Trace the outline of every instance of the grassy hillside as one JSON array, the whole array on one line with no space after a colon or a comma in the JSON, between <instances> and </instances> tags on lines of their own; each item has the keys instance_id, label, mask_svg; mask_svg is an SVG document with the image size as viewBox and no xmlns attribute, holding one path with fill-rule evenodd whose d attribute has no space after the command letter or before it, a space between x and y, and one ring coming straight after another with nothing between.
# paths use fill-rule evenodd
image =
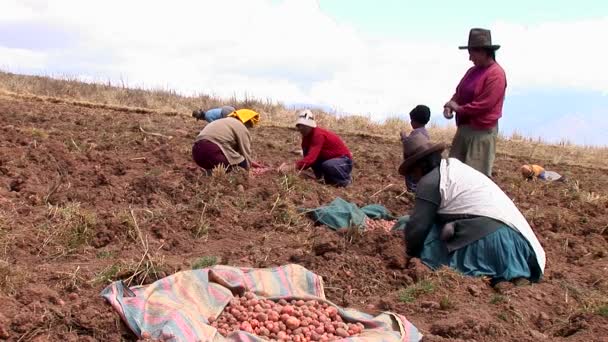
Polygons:
<instances>
[{"instance_id":1,"label":"grassy hillside","mask_svg":"<svg viewBox=\"0 0 608 342\"><path fill-rule=\"evenodd\" d=\"M35 97L42 101L64 102L76 105L128 109L144 112L159 112L171 115L190 115L192 110L198 108L208 108L226 104L230 104L238 108L251 108L263 114L263 124L269 126L289 127L293 125L294 113L281 104L253 99L221 99L203 95L192 97L182 96L171 90L137 89L117 85L88 83L67 79L54 79L47 77L19 75L0 71L0 91L9 96L26 97ZM551 166L558 165L585 165L608 170L608 149L578 146L569 144L548 144L539 139L514 134L510 137L500 137L497 151L502 154L527 158L531 161ZM401 118L392 118L381 124L376 123L364 116L355 116L339 117L328 113L316 111L320 124L334 130L349 133L384 136L397 140L398 132L409 125ZM449 143L454 133L454 128L430 127L433 139Z\"/></svg>"}]
</instances>

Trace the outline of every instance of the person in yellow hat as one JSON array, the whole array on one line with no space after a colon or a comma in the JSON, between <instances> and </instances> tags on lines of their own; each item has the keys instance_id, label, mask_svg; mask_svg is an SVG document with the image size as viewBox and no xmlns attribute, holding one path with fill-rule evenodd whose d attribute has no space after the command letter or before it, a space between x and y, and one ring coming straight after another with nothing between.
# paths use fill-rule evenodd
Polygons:
<instances>
[{"instance_id":1,"label":"person in yellow hat","mask_svg":"<svg viewBox=\"0 0 608 342\"><path fill-rule=\"evenodd\" d=\"M530 164L528 165L524 165L520 167L520 172L523 178L529 180L534 179L538 179L546 181L563 181L566 179L557 172L545 170L542 166L534 164Z\"/></svg>"},{"instance_id":2,"label":"person in yellow hat","mask_svg":"<svg viewBox=\"0 0 608 342\"><path fill-rule=\"evenodd\" d=\"M525 165L521 166L520 171L523 177L527 179L537 178L541 176L545 171L546 170L542 167L534 164L529 164L531 165Z\"/></svg>"},{"instance_id":3,"label":"person in yellow hat","mask_svg":"<svg viewBox=\"0 0 608 342\"><path fill-rule=\"evenodd\" d=\"M259 113L249 109L240 109L229 114L228 117L216 120L206 125L196 138L192 150L193 159L196 164L207 171L211 170L217 166L222 165L230 169L238 166L247 169L261 167L260 164L252 160L251 141L251 136L249 130L254 127L259 123L260 117Z\"/></svg>"}]
</instances>

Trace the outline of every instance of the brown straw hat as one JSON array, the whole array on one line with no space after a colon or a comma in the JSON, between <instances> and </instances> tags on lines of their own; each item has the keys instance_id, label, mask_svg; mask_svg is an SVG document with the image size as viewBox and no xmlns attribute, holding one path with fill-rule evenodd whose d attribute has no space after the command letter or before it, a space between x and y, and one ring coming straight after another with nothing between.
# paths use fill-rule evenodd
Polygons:
<instances>
[{"instance_id":1,"label":"brown straw hat","mask_svg":"<svg viewBox=\"0 0 608 342\"><path fill-rule=\"evenodd\" d=\"M400 166L398 170L399 174L405 175L408 170L415 162L424 157L434 152L441 152L446 148L445 144L441 143L433 144L422 135L415 135L409 137L405 140L403 144L404 150L404 160Z\"/></svg>"},{"instance_id":2,"label":"brown straw hat","mask_svg":"<svg viewBox=\"0 0 608 342\"><path fill-rule=\"evenodd\" d=\"M474 28L470 30L468 43L467 46L460 46L459 49L482 48L487 48L497 50L500 48L500 45L493 45L491 37L491 31L487 29L478 28Z\"/></svg>"}]
</instances>

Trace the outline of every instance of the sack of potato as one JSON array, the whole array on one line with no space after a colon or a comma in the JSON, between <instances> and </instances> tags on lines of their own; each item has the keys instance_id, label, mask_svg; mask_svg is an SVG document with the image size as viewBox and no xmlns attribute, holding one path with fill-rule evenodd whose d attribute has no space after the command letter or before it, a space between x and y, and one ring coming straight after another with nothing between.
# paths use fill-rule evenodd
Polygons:
<instances>
[{"instance_id":1,"label":"sack of potato","mask_svg":"<svg viewBox=\"0 0 608 342\"><path fill-rule=\"evenodd\" d=\"M202 269L179 272L148 285L128 288L120 280L105 288L101 295L110 303L133 332L141 339L159 341L302 341L329 341L347 338L351 341L419 341L422 337L418 330L403 316L387 311L375 317L353 309L341 308L326 300L321 277L298 265L292 264L279 267L260 269L218 266Z\"/></svg>"}]
</instances>

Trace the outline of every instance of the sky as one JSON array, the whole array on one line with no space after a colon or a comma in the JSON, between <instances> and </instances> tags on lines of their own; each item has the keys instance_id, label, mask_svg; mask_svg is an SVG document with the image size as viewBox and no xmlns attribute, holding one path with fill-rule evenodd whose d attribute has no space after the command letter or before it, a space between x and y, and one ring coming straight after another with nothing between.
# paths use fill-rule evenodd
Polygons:
<instances>
[{"instance_id":1,"label":"sky","mask_svg":"<svg viewBox=\"0 0 608 342\"><path fill-rule=\"evenodd\" d=\"M416 104L427 104L433 112L433 121L441 125L454 125L441 117L442 105L450 98L457 83L470 66L467 53L456 48L465 44L471 27L490 28L494 42L501 45L496 57L507 73L508 85L500 129L505 136L514 132L555 142L564 140L587 145L608 145L608 55L608 48L603 42L608 36L608 1L516 0L483 4L478 1L340 0L196 0L154 1L0 0L0 69L13 72L78 78L89 81L120 81L138 87L172 89L186 95L205 94L229 98L233 96L319 106L341 113L366 115L377 121L390 117L407 118L407 114Z\"/></svg>"}]
</instances>

